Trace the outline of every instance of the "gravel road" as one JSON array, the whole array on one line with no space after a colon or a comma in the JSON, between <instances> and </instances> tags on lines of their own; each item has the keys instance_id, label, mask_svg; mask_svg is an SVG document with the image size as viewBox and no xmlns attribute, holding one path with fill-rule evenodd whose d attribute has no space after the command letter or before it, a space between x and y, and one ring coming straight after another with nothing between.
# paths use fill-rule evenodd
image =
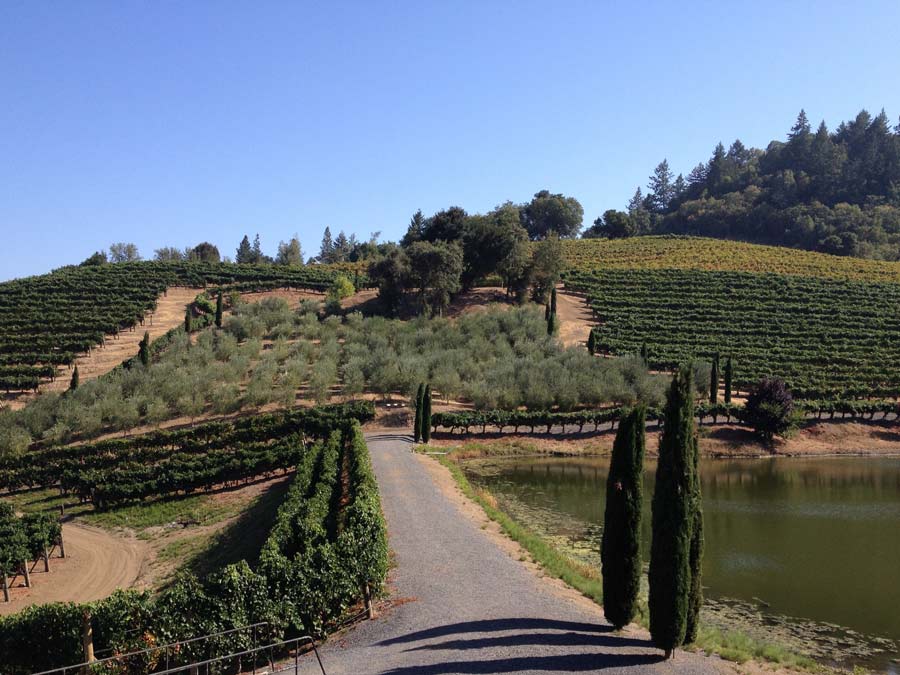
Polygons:
<instances>
[{"instance_id":1,"label":"gravel road","mask_svg":"<svg viewBox=\"0 0 900 675\"><path fill-rule=\"evenodd\" d=\"M602 671L614 673L711 673L734 672L722 661L680 652L673 661L660 661L660 654L643 639L613 633L599 612L563 597L521 563L511 557L442 493L419 459L410 452L410 437L384 434L368 438L386 516L395 565L389 578L394 606L373 621L366 621L327 642L320 651L328 675L433 675L451 673L563 673ZM313 658L301 661L301 673L320 673Z\"/></svg>"}]
</instances>

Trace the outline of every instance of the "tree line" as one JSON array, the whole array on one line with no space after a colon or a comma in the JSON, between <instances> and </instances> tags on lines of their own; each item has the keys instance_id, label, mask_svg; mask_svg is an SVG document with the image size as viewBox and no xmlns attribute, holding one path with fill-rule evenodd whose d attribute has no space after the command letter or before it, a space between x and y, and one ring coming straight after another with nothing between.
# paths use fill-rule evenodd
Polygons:
<instances>
[{"instance_id":1,"label":"tree line","mask_svg":"<svg viewBox=\"0 0 900 675\"><path fill-rule=\"evenodd\" d=\"M819 251L834 254L900 260L900 124L892 127L884 110L874 117L864 109L831 132L823 120L815 130L802 109L784 141L772 140L764 150L748 147L736 139L727 150L720 141L708 160L699 164L686 175L675 175L666 159L659 163L649 180L646 194L639 187L629 201L626 211L608 210L585 232L584 237L620 237L659 233L689 234L750 241Z\"/></svg>"}]
</instances>

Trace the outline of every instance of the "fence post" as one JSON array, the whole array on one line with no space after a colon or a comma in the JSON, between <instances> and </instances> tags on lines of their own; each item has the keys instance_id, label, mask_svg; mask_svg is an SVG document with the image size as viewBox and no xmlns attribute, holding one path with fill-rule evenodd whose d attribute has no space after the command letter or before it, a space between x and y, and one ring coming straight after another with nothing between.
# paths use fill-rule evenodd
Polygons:
<instances>
[{"instance_id":1,"label":"fence post","mask_svg":"<svg viewBox=\"0 0 900 675\"><path fill-rule=\"evenodd\" d=\"M29 588L31 587L30 573L28 567L29 563L27 560L22 563L22 569L26 587Z\"/></svg>"},{"instance_id":2,"label":"fence post","mask_svg":"<svg viewBox=\"0 0 900 675\"><path fill-rule=\"evenodd\" d=\"M8 579L5 571L2 572L3 582L2 584L3 586L4 602L8 603L10 600L9 594Z\"/></svg>"},{"instance_id":3,"label":"fence post","mask_svg":"<svg viewBox=\"0 0 900 675\"><path fill-rule=\"evenodd\" d=\"M49 554L47 546L44 546L43 551L43 557L45 572L50 573L49 562Z\"/></svg>"},{"instance_id":4,"label":"fence post","mask_svg":"<svg viewBox=\"0 0 900 675\"><path fill-rule=\"evenodd\" d=\"M376 618L376 612L372 601L370 588L368 583L365 583L363 591L364 593L364 597L365 607L368 615L368 619L372 620L372 619Z\"/></svg>"},{"instance_id":5,"label":"fence post","mask_svg":"<svg viewBox=\"0 0 900 675\"><path fill-rule=\"evenodd\" d=\"M85 663L91 663L95 661L94 652L91 617L90 612L85 610L82 616L82 636L84 656ZM89 667L84 670L89 673Z\"/></svg>"}]
</instances>

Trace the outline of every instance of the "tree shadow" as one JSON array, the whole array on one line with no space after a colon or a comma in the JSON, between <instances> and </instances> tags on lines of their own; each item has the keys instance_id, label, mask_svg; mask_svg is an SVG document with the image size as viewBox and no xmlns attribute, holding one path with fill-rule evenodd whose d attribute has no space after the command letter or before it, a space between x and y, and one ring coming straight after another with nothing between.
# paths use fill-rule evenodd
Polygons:
<instances>
[{"instance_id":1,"label":"tree shadow","mask_svg":"<svg viewBox=\"0 0 900 675\"><path fill-rule=\"evenodd\" d=\"M517 630L552 630L577 631L596 634L613 632L613 628L608 625L537 618L505 618L503 619L488 619L447 624L403 635L380 642L377 646L386 646L466 633L484 633Z\"/></svg>"},{"instance_id":2,"label":"tree shadow","mask_svg":"<svg viewBox=\"0 0 900 675\"><path fill-rule=\"evenodd\" d=\"M457 661L426 665L405 666L383 671L381 675L421 675L510 673L540 671L561 672L591 672L609 668L642 667L662 662L665 658L663 654L623 654L598 652L600 653L567 654L540 656L514 657L486 660Z\"/></svg>"}]
</instances>

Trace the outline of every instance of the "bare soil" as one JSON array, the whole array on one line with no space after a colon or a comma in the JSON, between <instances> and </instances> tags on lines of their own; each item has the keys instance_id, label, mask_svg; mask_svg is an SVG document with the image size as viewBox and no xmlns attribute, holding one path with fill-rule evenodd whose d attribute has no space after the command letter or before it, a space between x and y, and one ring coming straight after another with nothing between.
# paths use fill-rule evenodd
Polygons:
<instances>
[{"instance_id":1,"label":"bare soil","mask_svg":"<svg viewBox=\"0 0 900 675\"><path fill-rule=\"evenodd\" d=\"M0 615L12 614L30 605L61 601L87 602L104 598L120 588L142 587L139 580L146 571L150 555L150 544L125 533L117 533L76 523L63 524L63 536L67 558L52 557L50 561L50 572L45 574L43 560L33 564L31 568L31 588L26 588L22 576L15 578L10 603L0 603Z\"/></svg>"},{"instance_id":2,"label":"bare soil","mask_svg":"<svg viewBox=\"0 0 900 675\"><path fill-rule=\"evenodd\" d=\"M559 340L567 347L572 346L587 347L587 340L591 329L595 324L592 311L588 305L584 296L564 291L561 284L557 289L557 317L560 323L559 330Z\"/></svg>"}]
</instances>

